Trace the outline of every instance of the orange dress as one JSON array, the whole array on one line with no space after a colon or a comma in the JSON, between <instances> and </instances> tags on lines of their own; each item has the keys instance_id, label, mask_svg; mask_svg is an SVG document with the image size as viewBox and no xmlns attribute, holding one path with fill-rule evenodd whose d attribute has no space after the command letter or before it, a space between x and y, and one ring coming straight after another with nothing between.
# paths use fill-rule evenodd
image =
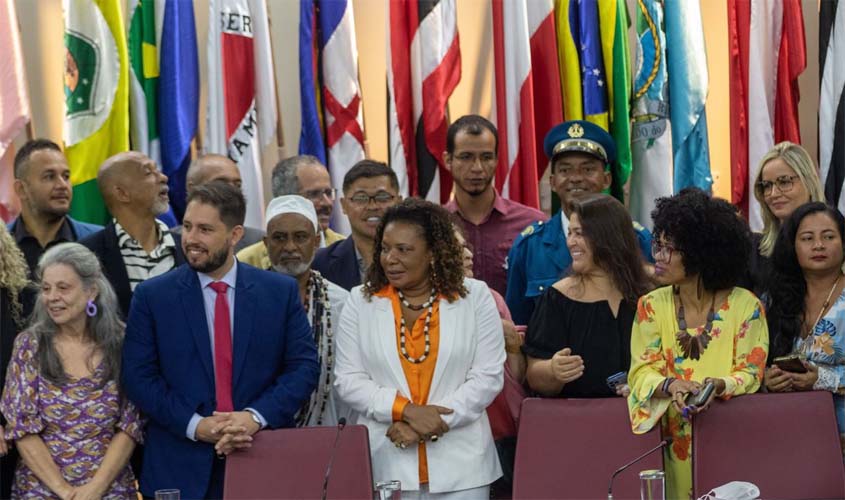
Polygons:
<instances>
[{"instance_id":1,"label":"orange dress","mask_svg":"<svg viewBox=\"0 0 845 500\"><path fill-rule=\"evenodd\" d=\"M401 354L399 336L402 315L401 304L397 291L393 286L389 285L374 295L391 299L395 322L397 357L398 355L411 393L411 400L397 393L392 410L394 423L402 420L402 413L406 405L411 402L417 405L426 405L436 365L439 345L439 299L434 303L429 328L430 349L427 358L421 363L411 363ZM423 354L425 345L424 334L425 318L427 313L427 309L422 312L406 335L405 349L411 358L419 358ZM425 442L418 445L419 479L421 484L428 483L428 471L426 449Z\"/></svg>"}]
</instances>

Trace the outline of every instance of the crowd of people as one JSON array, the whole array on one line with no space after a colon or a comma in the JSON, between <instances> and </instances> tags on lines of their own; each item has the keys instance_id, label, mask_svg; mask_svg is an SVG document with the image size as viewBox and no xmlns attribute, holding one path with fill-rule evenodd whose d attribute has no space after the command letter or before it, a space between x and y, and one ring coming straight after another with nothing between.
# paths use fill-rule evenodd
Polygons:
<instances>
[{"instance_id":1,"label":"crowd of people","mask_svg":"<svg viewBox=\"0 0 845 500\"><path fill-rule=\"evenodd\" d=\"M168 209L167 179L148 157L134 151L110 157L99 169L97 183L112 218L105 228L77 221L68 215L73 195L68 164L59 146L43 138L26 143L16 154L14 172L22 213L0 232L0 352L2 364L0 497L80 499L152 497L157 489L177 488L185 498L222 498L227 455L247 450L260 430L354 422L368 427L375 481L400 480L404 498L472 499L507 496L512 477L520 400L527 395L561 398L626 397L632 433L645 433L658 425L673 440L665 455L669 498L690 497L692 419L714 401L756 392L831 391L844 450L845 445L845 317L845 217L825 202L817 171L809 155L798 144L779 143L762 160L754 188L764 219L763 233L753 233L735 206L692 187L657 201L649 230L629 216L624 205L607 194L616 153L613 138L587 121L568 121L550 130L543 142L550 166L550 183L562 209L552 216L502 197L494 188L499 134L490 121L472 114L456 120L448 129L444 162L454 178L454 200L443 206L401 195L397 176L386 164L364 159L347 172L339 193L332 185L326 167L310 155L284 159L274 168L265 228L244 227L246 207L238 166L225 156L205 155L194 160L187 173L188 196L182 226L170 228L156 218ZM329 225L336 196L352 228L349 238L332 231ZM707 386L710 397L690 403Z\"/></svg>"}]
</instances>

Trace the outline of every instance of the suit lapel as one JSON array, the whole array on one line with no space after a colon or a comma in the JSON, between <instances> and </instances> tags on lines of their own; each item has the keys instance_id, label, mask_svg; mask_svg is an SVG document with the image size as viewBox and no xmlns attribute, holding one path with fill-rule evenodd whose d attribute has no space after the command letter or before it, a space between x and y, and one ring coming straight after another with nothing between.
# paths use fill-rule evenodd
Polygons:
<instances>
[{"instance_id":1,"label":"suit lapel","mask_svg":"<svg viewBox=\"0 0 845 500\"><path fill-rule=\"evenodd\" d=\"M105 252L103 264L119 297L131 298L131 288L128 275L123 257L121 253L116 233L116 226L112 223L106 227L104 234L104 242ZM124 313L128 313L128 310Z\"/></svg>"},{"instance_id":2,"label":"suit lapel","mask_svg":"<svg viewBox=\"0 0 845 500\"><path fill-rule=\"evenodd\" d=\"M443 373L448 362L454 347L455 337L454 333L458 331L459 311L458 304L462 299L459 299L451 303L442 298L440 302L439 311L440 320L439 323L439 344L436 363L429 394L430 399L436 392L437 388L443 377Z\"/></svg>"},{"instance_id":3,"label":"suit lapel","mask_svg":"<svg viewBox=\"0 0 845 500\"><path fill-rule=\"evenodd\" d=\"M376 332L373 332L381 342L381 348L387 363L390 372L396 382L398 383L403 395L409 398L411 394L399 357L400 355L397 349L395 321L391 302L387 299L376 297L373 300L376 317L375 320Z\"/></svg>"},{"instance_id":4,"label":"suit lapel","mask_svg":"<svg viewBox=\"0 0 845 500\"><path fill-rule=\"evenodd\" d=\"M252 282L246 274L250 271L244 266L237 262L238 268L235 291L233 346L233 389L238 386L239 375L243 371L250 341L253 331L255 303L258 299L252 291Z\"/></svg>"},{"instance_id":5,"label":"suit lapel","mask_svg":"<svg viewBox=\"0 0 845 500\"><path fill-rule=\"evenodd\" d=\"M193 337L200 358L209 380L213 385L215 378L211 350L211 345L202 292L196 272L185 266L179 268L183 275L180 285L184 290L180 294L183 310Z\"/></svg>"}]
</instances>

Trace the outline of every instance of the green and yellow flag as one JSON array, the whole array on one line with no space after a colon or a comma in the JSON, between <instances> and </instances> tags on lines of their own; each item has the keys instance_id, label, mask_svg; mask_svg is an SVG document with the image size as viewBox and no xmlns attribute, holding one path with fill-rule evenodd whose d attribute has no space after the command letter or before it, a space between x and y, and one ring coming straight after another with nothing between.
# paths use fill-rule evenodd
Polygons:
<instances>
[{"instance_id":1,"label":"green and yellow flag","mask_svg":"<svg viewBox=\"0 0 845 500\"><path fill-rule=\"evenodd\" d=\"M128 59L123 20L119 0L63 0L65 27L64 41L66 50L64 83L65 101L64 147L71 171L71 181L73 188L72 216L83 221L102 224L107 221L108 215L96 183L98 167L111 155L129 150Z\"/></svg>"},{"instance_id":2,"label":"green and yellow flag","mask_svg":"<svg viewBox=\"0 0 845 500\"><path fill-rule=\"evenodd\" d=\"M617 149L617 162L612 166L613 182L611 189L613 195L624 202L624 187L631 173L631 137L630 114L631 78L627 33L629 22L625 0L556 0L555 7L559 62L563 90L564 120L588 120L607 130L614 138Z\"/></svg>"}]
</instances>

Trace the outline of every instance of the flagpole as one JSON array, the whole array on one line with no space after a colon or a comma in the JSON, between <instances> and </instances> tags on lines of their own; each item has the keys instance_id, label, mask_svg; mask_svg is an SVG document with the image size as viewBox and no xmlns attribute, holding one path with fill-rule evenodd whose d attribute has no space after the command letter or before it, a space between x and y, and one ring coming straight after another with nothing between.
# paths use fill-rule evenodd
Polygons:
<instances>
[{"instance_id":1,"label":"flagpole","mask_svg":"<svg viewBox=\"0 0 845 500\"><path fill-rule=\"evenodd\" d=\"M363 136L364 140L362 145L364 152L365 159L370 157L369 144L367 134L366 119L366 115L364 111L364 105L363 86L361 85L360 72L360 63L356 60L356 71L360 97L360 105L362 120L363 131Z\"/></svg>"},{"instance_id":2,"label":"flagpole","mask_svg":"<svg viewBox=\"0 0 845 500\"><path fill-rule=\"evenodd\" d=\"M271 57L274 62L273 78L275 99L276 113L276 129L277 151L280 160L288 156L285 147L282 118L275 66L275 51L272 34L272 16L265 0L265 9L267 13L268 28L270 32L269 37Z\"/></svg>"}]
</instances>

